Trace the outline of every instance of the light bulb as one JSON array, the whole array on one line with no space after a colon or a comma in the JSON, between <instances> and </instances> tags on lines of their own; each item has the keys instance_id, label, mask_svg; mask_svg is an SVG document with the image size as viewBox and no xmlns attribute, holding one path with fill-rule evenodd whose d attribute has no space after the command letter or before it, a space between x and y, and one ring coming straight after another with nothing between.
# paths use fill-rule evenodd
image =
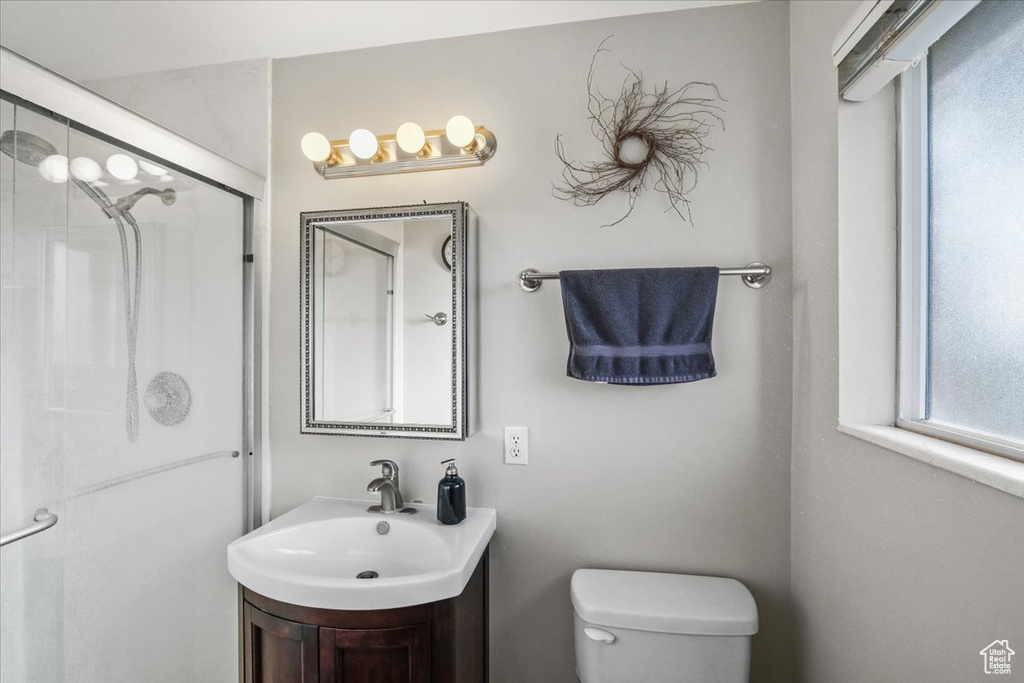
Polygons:
<instances>
[{"instance_id":1,"label":"light bulb","mask_svg":"<svg viewBox=\"0 0 1024 683\"><path fill-rule=\"evenodd\" d=\"M114 154L109 157L106 162L106 167L111 176L120 180L125 181L134 179L138 173L138 165L136 161L130 157L124 154Z\"/></svg>"},{"instance_id":2,"label":"light bulb","mask_svg":"<svg viewBox=\"0 0 1024 683\"><path fill-rule=\"evenodd\" d=\"M138 164L140 169L149 175L156 177L162 176L167 174L167 170L143 159L139 159Z\"/></svg>"},{"instance_id":3,"label":"light bulb","mask_svg":"<svg viewBox=\"0 0 1024 683\"><path fill-rule=\"evenodd\" d=\"M46 180L52 183L64 183L68 181L69 165L68 157L59 154L55 154L46 157L39 165L38 169L41 176Z\"/></svg>"},{"instance_id":4,"label":"light bulb","mask_svg":"<svg viewBox=\"0 0 1024 683\"><path fill-rule=\"evenodd\" d=\"M332 148L329 140L323 135L317 132L309 132L302 137L300 145L303 153L309 161L318 162L322 162L332 156Z\"/></svg>"},{"instance_id":5,"label":"light bulb","mask_svg":"<svg viewBox=\"0 0 1024 683\"><path fill-rule=\"evenodd\" d=\"M424 131L420 126L413 122L408 122L402 124L397 130L396 135L397 145L404 151L410 154L418 154L423 151L426 145L426 139Z\"/></svg>"},{"instance_id":6,"label":"light bulb","mask_svg":"<svg viewBox=\"0 0 1024 683\"><path fill-rule=\"evenodd\" d=\"M467 116L457 115L449 119L445 129L448 140L454 145L460 147L466 147L472 145L475 140L476 133L474 124Z\"/></svg>"},{"instance_id":7,"label":"light bulb","mask_svg":"<svg viewBox=\"0 0 1024 683\"><path fill-rule=\"evenodd\" d=\"M70 161L70 171L73 176L79 180L86 182L94 182L100 179L102 175L102 169L98 163L89 157L76 157Z\"/></svg>"},{"instance_id":8,"label":"light bulb","mask_svg":"<svg viewBox=\"0 0 1024 683\"><path fill-rule=\"evenodd\" d=\"M373 158L379 153L379 144L375 135L367 129L357 129L350 135L348 143L353 154L360 159L368 160Z\"/></svg>"}]
</instances>

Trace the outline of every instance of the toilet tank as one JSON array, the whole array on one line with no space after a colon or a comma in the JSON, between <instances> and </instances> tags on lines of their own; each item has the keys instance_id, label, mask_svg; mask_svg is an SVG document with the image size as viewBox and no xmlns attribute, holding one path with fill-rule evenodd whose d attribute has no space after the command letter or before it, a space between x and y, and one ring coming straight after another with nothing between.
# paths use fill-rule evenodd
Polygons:
<instances>
[{"instance_id":1,"label":"toilet tank","mask_svg":"<svg viewBox=\"0 0 1024 683\"><path fill-rule=\"evenodd\" d=\"M678 574L592 569L578 569L571 578L571 595L574 611L576 666L580 683L747 683L749 676L750 642L758 627L756 604L747 588L735 579Z\"/></svg>"}]
</instances>

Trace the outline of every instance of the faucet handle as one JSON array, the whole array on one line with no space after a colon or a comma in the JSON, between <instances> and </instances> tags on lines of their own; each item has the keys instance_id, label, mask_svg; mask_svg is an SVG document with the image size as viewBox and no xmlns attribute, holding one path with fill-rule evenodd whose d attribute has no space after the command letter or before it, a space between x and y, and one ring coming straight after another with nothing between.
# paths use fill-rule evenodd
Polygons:
<instances>
[{"instance_id":1,"label":"faucet handle","mask_svg":"<svg viewBox=\"0 0 1024 683\"><path fill-rule=\"evenodd\" d=\"M386 459L372 461L370 464L371 467L381 466L382 470L382 476L391 478L397 476L399 469L398 465L394 461Z\"/></svg>"}]
</instances>

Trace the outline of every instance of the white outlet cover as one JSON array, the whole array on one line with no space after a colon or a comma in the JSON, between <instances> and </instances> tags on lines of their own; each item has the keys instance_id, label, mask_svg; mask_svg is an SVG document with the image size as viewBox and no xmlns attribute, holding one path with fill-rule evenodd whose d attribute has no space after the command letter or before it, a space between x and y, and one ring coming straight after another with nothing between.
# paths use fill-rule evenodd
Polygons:
<instances>
[{"instance_id":1,"label":"white outlet cover","mask_svg":"<svg viewBox=\"0 0 1024 683\"><path fill-rule=\"evenodd\" d=\"M528 427L522 426L506 426L504 429L504 463L512 465L527 465L529 452L528 433Z\"/></svg>"}]
</instances>

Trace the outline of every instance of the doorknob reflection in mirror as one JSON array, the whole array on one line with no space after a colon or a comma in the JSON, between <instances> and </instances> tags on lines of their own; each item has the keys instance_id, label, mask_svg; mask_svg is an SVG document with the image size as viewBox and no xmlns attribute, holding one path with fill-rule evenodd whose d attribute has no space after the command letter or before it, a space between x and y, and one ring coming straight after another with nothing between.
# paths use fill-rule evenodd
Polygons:
<instances>
[{"instance_id":1,"label":"doorknob reflection in mirror","mask_svg":"<svg viewBox=\"0 0 1024 683\"><path fill-rule=\"evenodd\" d=\"M428 314L427 313L425 317L433 321L436 325L440 326L444 326L447 322L447 315L443 312L439 312L433 315Z\"/></svg>"}]
</instances>

